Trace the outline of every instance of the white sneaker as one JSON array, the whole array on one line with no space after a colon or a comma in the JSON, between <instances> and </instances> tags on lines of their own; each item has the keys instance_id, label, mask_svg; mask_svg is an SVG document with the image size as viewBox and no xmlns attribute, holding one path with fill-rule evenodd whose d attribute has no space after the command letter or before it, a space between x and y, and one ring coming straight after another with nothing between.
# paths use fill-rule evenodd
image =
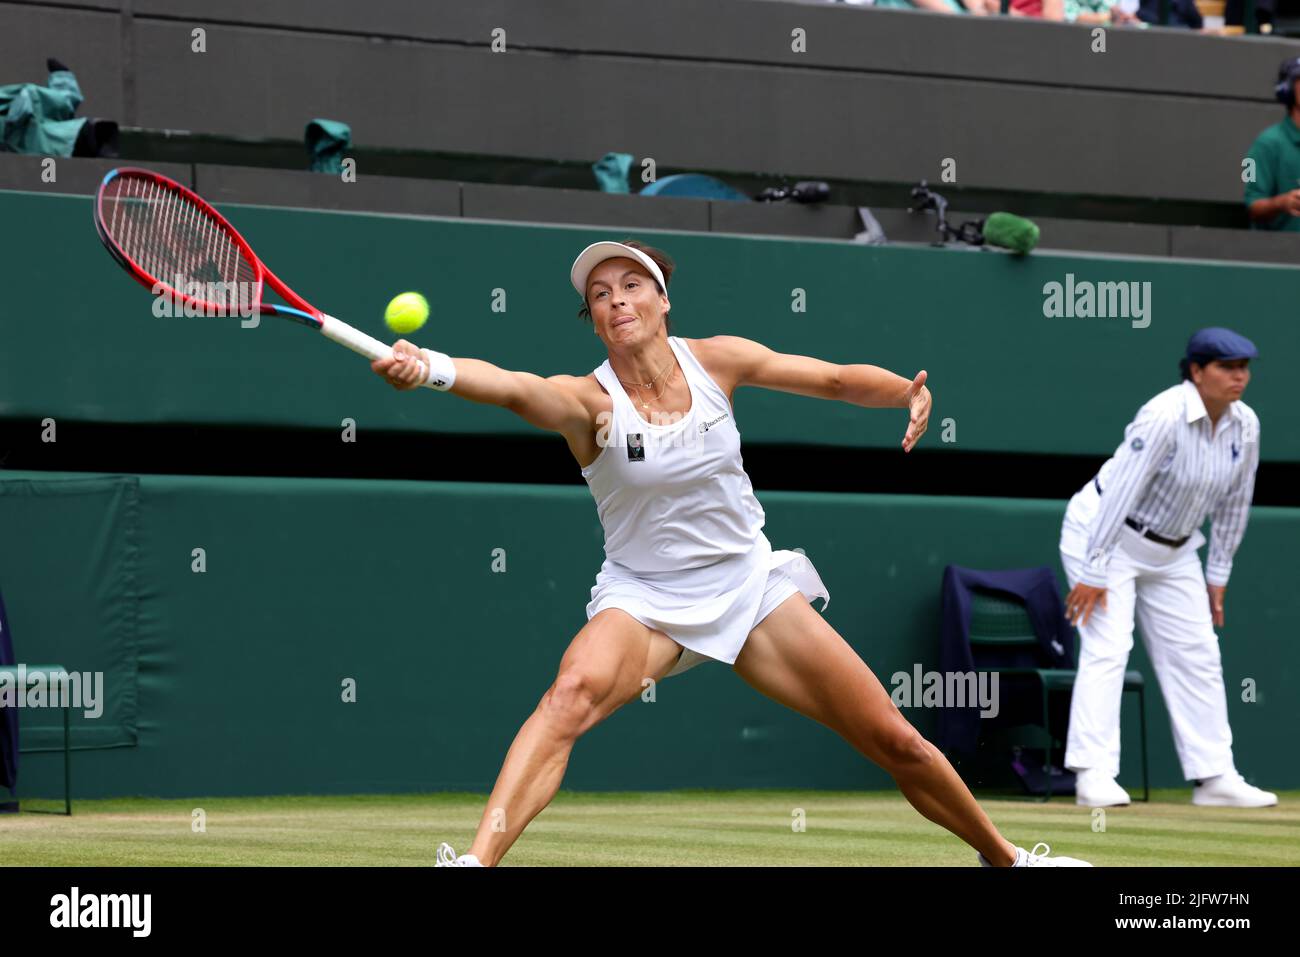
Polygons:
<instances>
[{"instance_id":1,"label":"white sneaker","mask_svg":"<svg viewBox=\"0 0 1300 957\"><path fill-rule=\"evenodd\" d=\"M453 848L448 844L444 842L437 847L435 867L452 866L464 866L483 867L476 855L468 854L457 856Z\"/></svg>"},{"instance_id":2,"label":"white sneaker","mask_svg":"<svg viewBox=\"0 0 1300 957\"><path fill-rule=\"evenodd\" d=\"M1096 807L1124 806L1132 803L1129 794L1107 773L1098 769L1083 769L1076 773L1076 804L1081 806Z\"/></svg>"},{"instance_id":3,"label":"white sneaker","mask_svg":"<svg viewBox=\"0 0 1300 957\"><path fill-rule=\"evenodd\" d=\"M1011 867L1093 867L1090 863L1079 859L1063 856L1049 857L1050 847L1046 844L1041 842L1033 846L1033 850L1028 852L1022 847L1016 846L1016 859ZM979 852L977 856L981 866L991 867L993 865ZM1040 846L1043 850L1040 856L1038 852Z\"/></svg>"},{"instance_id":4,"label":"white sneaker","mask_svg":"<svg viewBox=\"0 0 1300 957\"><path fill-rule=\"evenodd\" d=\"M1192 804L1200 806L1229 807L1261 807L1274 806L1279 802L1276 793L1264 791L1247 783L1235 769L1206 781L1193 788Z\"/></svg>"}]
</instances>

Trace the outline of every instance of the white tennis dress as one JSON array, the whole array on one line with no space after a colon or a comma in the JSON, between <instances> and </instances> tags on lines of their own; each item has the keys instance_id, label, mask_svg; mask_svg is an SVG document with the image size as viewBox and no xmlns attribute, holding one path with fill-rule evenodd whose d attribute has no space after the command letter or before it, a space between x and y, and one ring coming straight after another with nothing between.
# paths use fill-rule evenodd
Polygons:
<instances>
[{"instance_id":1,"label":"white tennis dress","mask_svg":"<svg viewBox=\"0 0 1300 957\"><path fill-rule=\"evenodd\" d=\"M597 424L601 453L582 473L592 491L604 531L606 556L587 607L588 620L606 608L620 608L647 626L663 631L684 649L670 677L709 659L734 664L750 631L785 599L799 590L811 601L821 596L823 613L830 596L812 563L800 551L774 551L762 530L766 518L742 464L739 433L728 398L679 337L667 337L691 391L691 408L677 420L653 425L640 416L607 360L593 372L613 400L613 418Z\"/></svg>"}]
</instances>

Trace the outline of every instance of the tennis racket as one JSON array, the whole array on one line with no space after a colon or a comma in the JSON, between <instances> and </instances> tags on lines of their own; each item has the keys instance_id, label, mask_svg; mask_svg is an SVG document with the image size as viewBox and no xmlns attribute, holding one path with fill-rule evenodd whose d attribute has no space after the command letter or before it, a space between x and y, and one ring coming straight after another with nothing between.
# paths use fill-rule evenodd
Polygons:
<instances>
[{"instance_id":1,"label":"tennis racket","mask_svg":"<svg viewBox=\"0 0 1300 957\"><path fill-rule=\"evenodd\" d=\"M319 310L289 288L257 256L247 242L221 214L190 189L158 173L139 168L117 168L106 174L97 191L93 211L96 230L107 250L124 270L152 293L169 297L173 304L201 309L203 315L228 316L279 315L298 322L371 360L390 358L394 352L388 345ZM287 304L266 303L262 296L266 284ZM447 385L436 378L423 384L432 388Z\"/></svg>"}]
</instances>

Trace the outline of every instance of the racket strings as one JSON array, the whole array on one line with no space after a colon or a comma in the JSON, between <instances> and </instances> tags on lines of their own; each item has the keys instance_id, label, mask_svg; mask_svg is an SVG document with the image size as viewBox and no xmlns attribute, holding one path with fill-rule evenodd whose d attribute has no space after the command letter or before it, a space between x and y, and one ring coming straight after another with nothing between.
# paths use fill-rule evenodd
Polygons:
<instances>
[{"instance_id":1,"label":"racket strings","mask_svg":"<svg viewBox=\"0 0 1300 957\"><path fill-rule=\"evenodd\" d=\"M103 221L108 232L126 256L155 280L171 286L178 292L212 304L220 311L249 314L259 298L259 274L227 227L181 193L151 178L121 175L108 185L103 194Z\"/></svg>"}]
</instances>

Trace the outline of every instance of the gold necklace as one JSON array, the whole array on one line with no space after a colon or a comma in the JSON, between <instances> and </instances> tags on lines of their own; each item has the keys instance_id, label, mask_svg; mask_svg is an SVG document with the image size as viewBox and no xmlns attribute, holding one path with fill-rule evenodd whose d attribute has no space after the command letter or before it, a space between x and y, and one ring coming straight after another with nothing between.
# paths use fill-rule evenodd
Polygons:
<instances>
[{"instance_id":1,"label":"gold necklace","mask_svg":"<svg viewBox=\"0 0 1300 957\"><path fill-rule=\"evenodd\" d=\"M662 396L666 390L667 386L667 379L665 379L663 386L657 396L652 401L657 402ZM650 406L642 400L641 407L644 410L649 411ZM641 393L638 387L638 399L641 399Z\"/></svg>"},{"instance_id":2,"label":"gold necklace","mask_svg":"<svg viewBox=\"0 0 1300 957\"><path fill-rule=\"evenodd\" d=\"M674 356L667 365L651 380L645 383L629 382L620 378L619 381L626 385L631 385L640 388L650 388L663 374L673 363Z\"/></svg>"}]
</instances>

